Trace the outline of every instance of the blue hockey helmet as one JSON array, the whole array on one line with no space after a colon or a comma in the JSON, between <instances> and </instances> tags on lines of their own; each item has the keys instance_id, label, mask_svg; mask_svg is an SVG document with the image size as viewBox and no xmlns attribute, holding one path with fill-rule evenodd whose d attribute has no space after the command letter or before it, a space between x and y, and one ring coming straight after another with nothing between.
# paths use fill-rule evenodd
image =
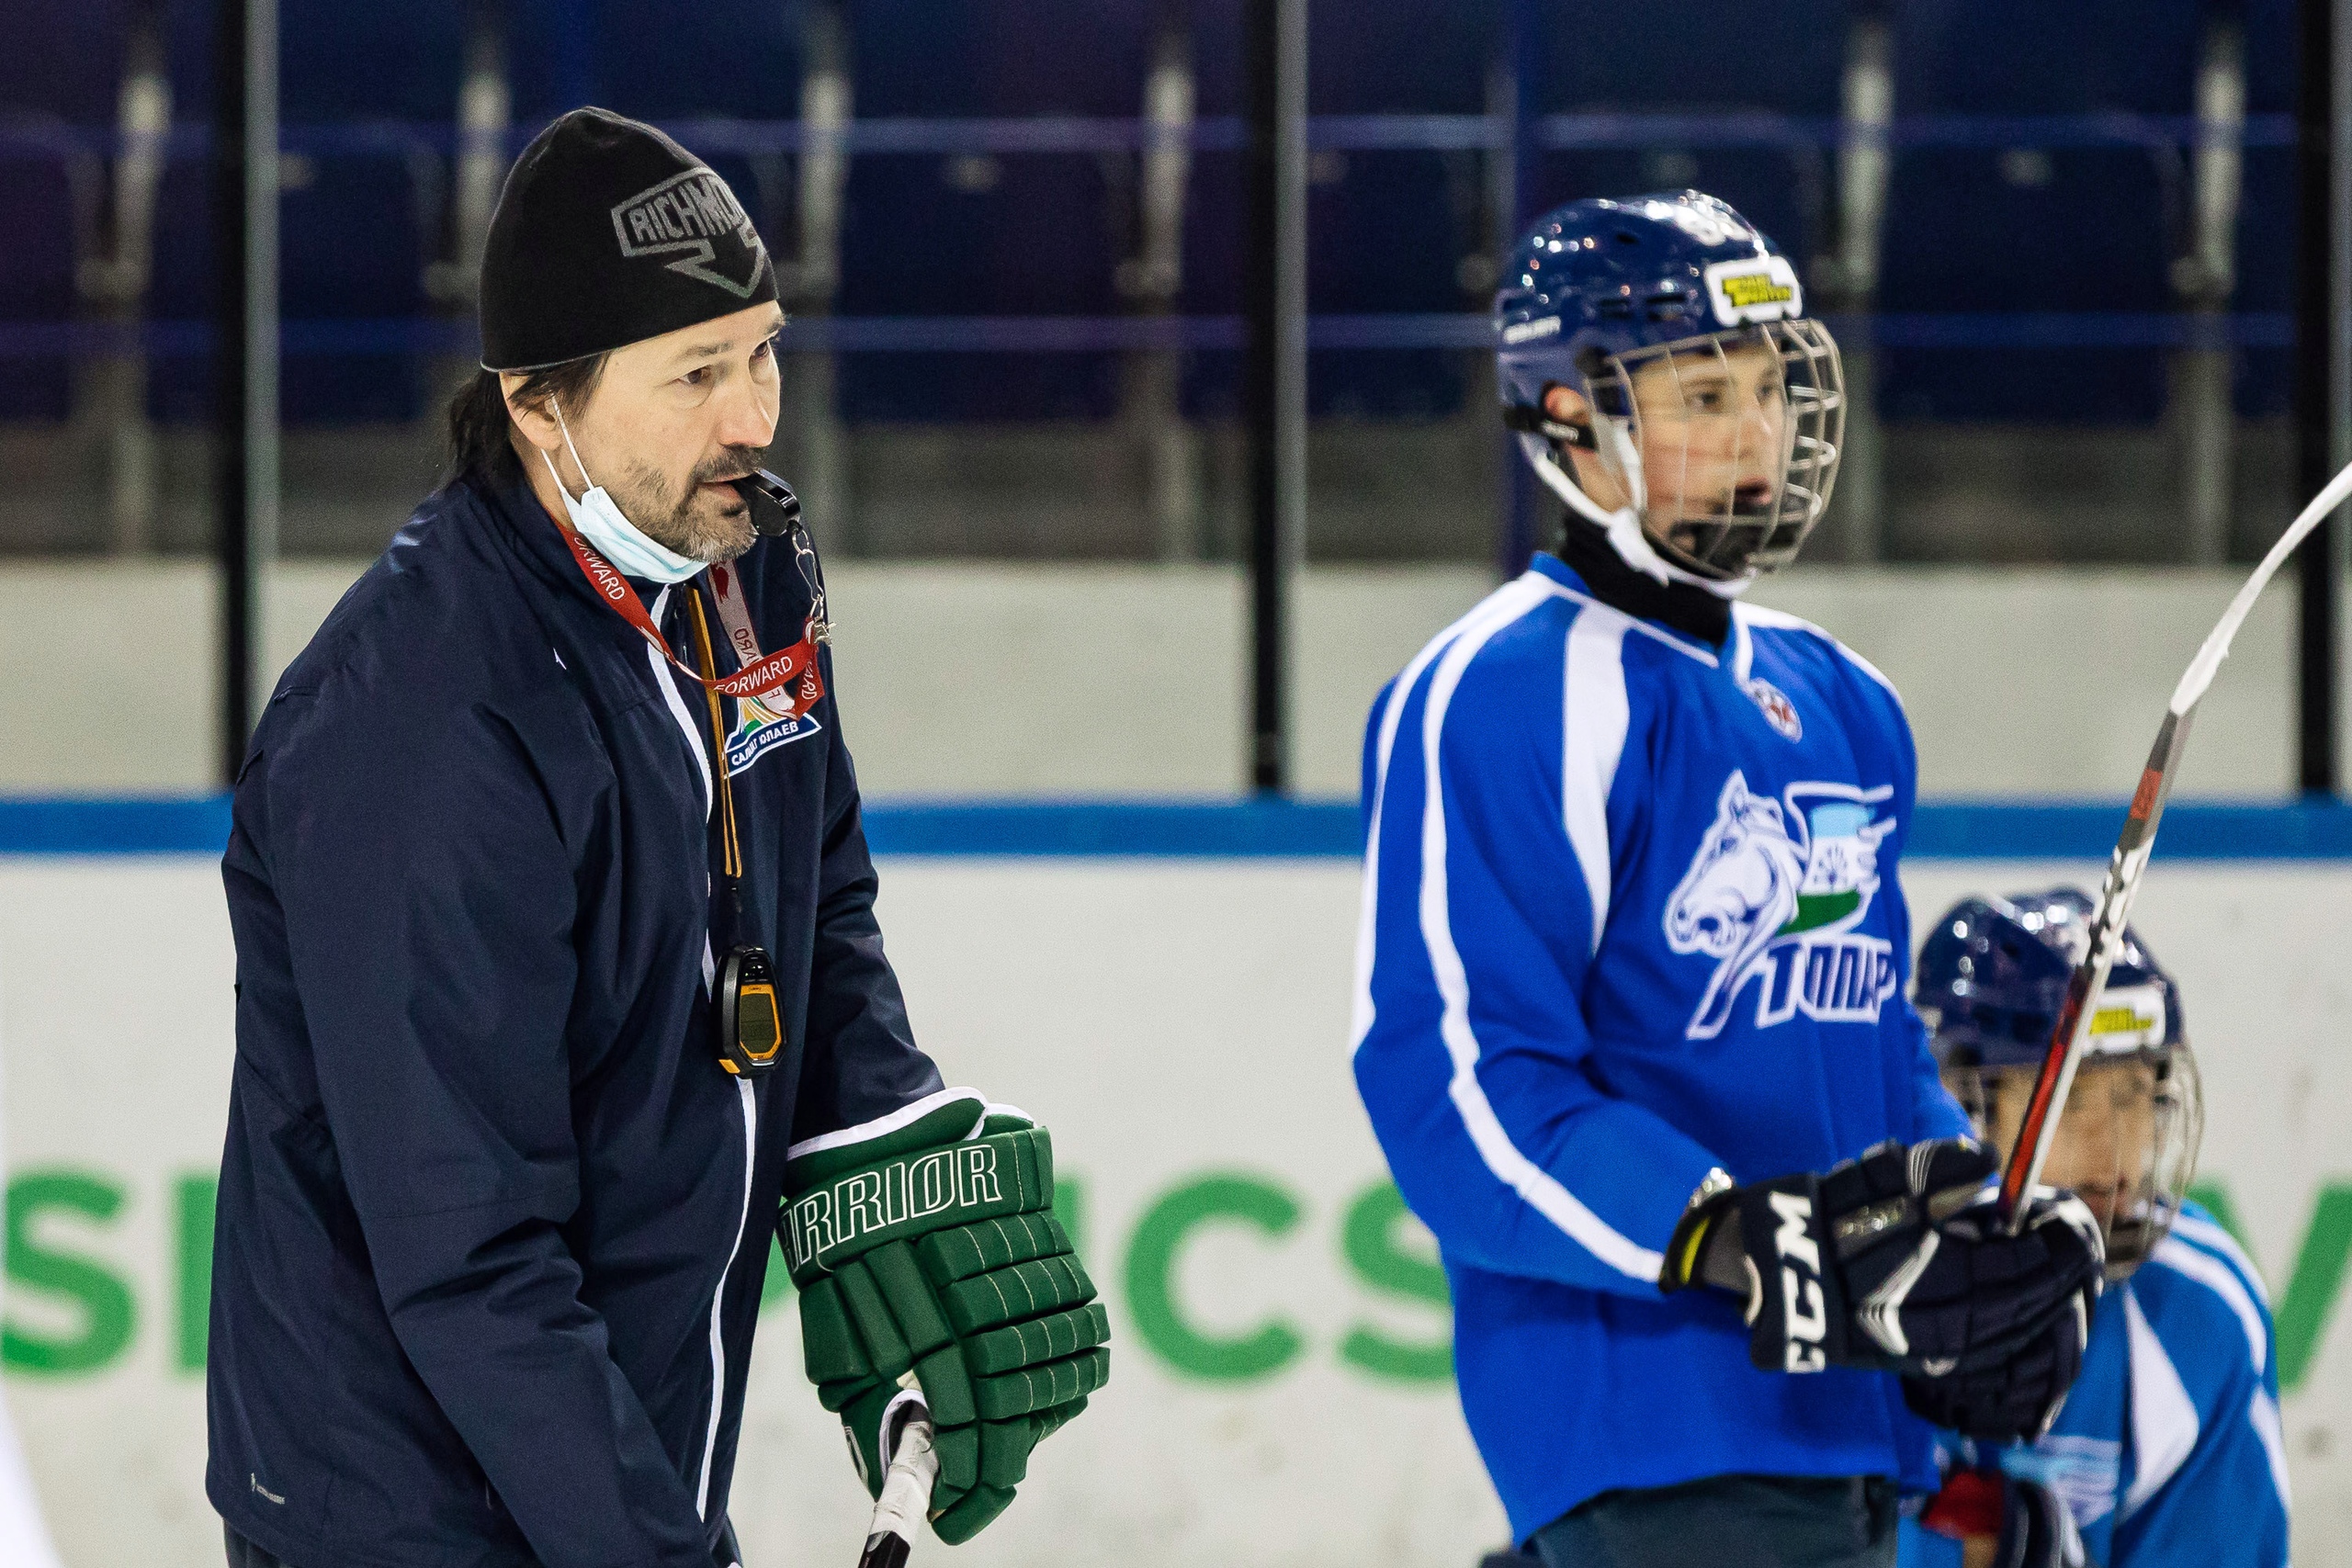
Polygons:
<instances>
[{"instance_id":1,"label":"blue hockey helmet","mask_svg":"<svg viewBox=\"0 0 2352 1568\"><path fill-rule=\"evenodd\" d=\"M1835 479L1842 437L1844 390L1837 347L1823 324L1804 317L1803 288L1790 261L1726 203L1694 190L1577 201L1539 218L1510 254L1494 305L1502 412L1540 479L1577 514L1607 530L1622 554L1656 577L1737 584L1791 561L1826 509ZM1555 420L1544 406L1555 386L1574 392L1582 404L1577 419Z\"/></svg>"},{"instance_id":2,"label":"blue hockey helmet","mask_svg":"<svg viewBox=\"0 0 2352 1568\"><path fill-rule=\"evenodd\" d=\"M2108 1229L2109 1275L2119 1278L2146 1256L2167 1232L2192 1175L2201 1132L2201 1097L2177 986L2136 932L2129 928L2092 1018L2075 1089L2062 1114L2049 1169L2055 1183L2077 1188ZM2055 1027L2072 973L2086 950L2094 901L2078 889L2064 887L2001 898L1969 897L1951 908L1929 931L1917 962L1915 995L1945 1079L1989 1142L2006 1150ZM2102 1067L2135 1066L2130 1074L2105 1074Z\"/></svg>"}]
</instances>

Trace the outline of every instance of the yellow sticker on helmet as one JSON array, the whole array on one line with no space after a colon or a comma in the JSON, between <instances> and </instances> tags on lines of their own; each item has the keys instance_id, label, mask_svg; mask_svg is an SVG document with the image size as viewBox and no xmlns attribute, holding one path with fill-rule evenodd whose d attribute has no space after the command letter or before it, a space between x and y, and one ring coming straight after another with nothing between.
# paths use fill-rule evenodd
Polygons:
<instances>
[{"instance_id":1,"label":"yellow sticker on helmet","mask_svg":"<svg viewBox=\"0 0 2352 1568\"><path fill-rule=\"evenodd\" d=\"M2163 993L2157 986L2141 986L2111 989L2104 993L2093 1013L2088 1029L2087 1049L2096 1053L2117 1053L2153 1048L2165 1043L2166 1015Z\"/></svg>"},{"instance_id":2,"label":"yellow sticker on helmet","mask_svg":"<svg viewBox=\"0 0 2352 1568\"><path fill-rule=\"evenodd\" d=\"M1719 326L1729 328L1793 318L1803 314L1802 289L1792 265L1783 256L1772 255L1714 263L1704 268L1704 277Z\"/></svg>"}]
</instances>

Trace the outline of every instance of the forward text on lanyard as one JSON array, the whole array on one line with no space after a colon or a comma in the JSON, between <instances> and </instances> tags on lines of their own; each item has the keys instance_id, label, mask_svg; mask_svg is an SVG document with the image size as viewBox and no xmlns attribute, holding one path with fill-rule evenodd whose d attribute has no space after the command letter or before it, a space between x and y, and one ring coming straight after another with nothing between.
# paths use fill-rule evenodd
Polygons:
<instances>
[{"instance_id":1,"label":"forward text on lanyard","mask_svg":"<svg viewBox=\"0 0 2352 1568\"><path fill-rule=\"evenodd\" d=\"M740 670L726 677L706 676L679 660L627 580L572 528L560 529L591 588L642 635L671 664L707 690L741 700L752 698L772 712L787 718L800 718L825 694L819 665L813 616L797 642L773 653L762 655L741 596L740 577L729 564L713 565L706 570L729 642L738 656Z\"/></svg>"}]
</instances>

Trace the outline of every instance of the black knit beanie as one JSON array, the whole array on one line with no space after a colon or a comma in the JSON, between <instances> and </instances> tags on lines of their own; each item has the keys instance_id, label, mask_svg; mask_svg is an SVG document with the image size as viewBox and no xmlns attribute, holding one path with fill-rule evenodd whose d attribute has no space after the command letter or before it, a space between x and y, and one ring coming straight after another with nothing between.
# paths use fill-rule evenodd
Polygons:
<instances>
[{"instance_id":1,"label":"black knit beanie","mask_svg":"<svg viewBox=\"0 0 2352 1568\"><path fill-rule=\"evenodd\" d=\"M589 107L560 117L530 143L508 175L488 231L480 291L483 367L492 370L528 370L601 353L777 299L774 269L757 231L724 180L673 140L649 125Z\"/></svg>"}]
</instances>

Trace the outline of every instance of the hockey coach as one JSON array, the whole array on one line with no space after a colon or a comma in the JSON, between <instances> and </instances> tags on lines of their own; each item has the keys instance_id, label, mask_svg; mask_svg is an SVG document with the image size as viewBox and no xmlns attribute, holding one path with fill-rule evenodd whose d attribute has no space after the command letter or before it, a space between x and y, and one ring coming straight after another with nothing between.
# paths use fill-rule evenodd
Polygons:
<instances>
[{"instance_id":1,"label":"hockey coach","mask_svg":"<svg viewBox=\"0 0 2352 1568\"><path fill-rule=\"evenodd\" d=\"M652 128L589 108L559 118L522 153L491 223L481 285L483 366L451 405L452 468L281 679L243 762L224 874L237 953L236 1058L220 1189L209 1366L209 1496L225 1519L230 1562L312 1568L710 1568L740 1558L727 1516L747 1370L775 1225L797 1285L806 1365L870 1490L879 1488L897 1434L927 1407L939 1466L930 1520L943 1540L966 1540L1008 1505L1036 1442L1080 1408L1107 1371L1103 1314L1052 1212L1051 1145L1031 1120L944 1080L916 1044L874 913L876 886L826 644L822 580L796 513L756 480L778 413L776 280L759 235L722 178Z\"/></svg>"}]
</instances>

